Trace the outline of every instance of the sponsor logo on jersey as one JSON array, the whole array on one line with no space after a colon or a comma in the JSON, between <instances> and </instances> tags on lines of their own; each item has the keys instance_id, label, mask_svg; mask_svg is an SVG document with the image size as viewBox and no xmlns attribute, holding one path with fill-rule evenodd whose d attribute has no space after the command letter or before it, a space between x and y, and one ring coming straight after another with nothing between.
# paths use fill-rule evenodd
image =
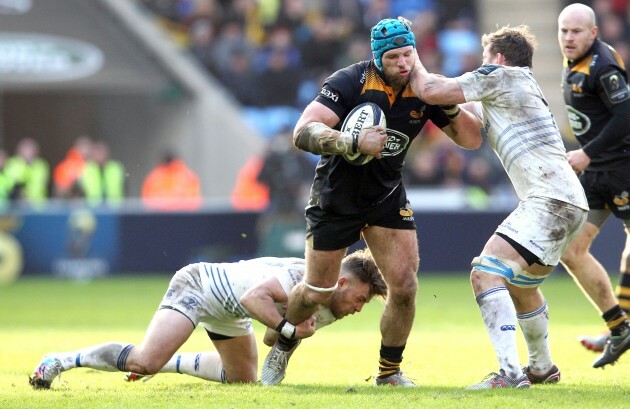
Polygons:
<instances>
[{"instance_id":1,"label":"sponsor logo on jersey","mask_svg":"<svg viewBox=\"0 0 630 409\"><path fill-rule=\"evenodd\" d=\"M339 96L338 94L331 91L325 88L322 88L320 92L320 95L326 98L330 99L335 102L338 102Z\"/></svg>"},{"instance_id":2,"label":"sponsor logo on jersey","mask_svg":"<svg viewBox=\"0 0 630 409\"><path fill-rule=\"evenodd\" d=\"M194 309L198 304L198 302L193 298L188 296L184 296L179 302L179 304L190 310Z\"/></svg>"},{"instance_id":3,"label":"sponsor logo on jersey","mask_svg":"<svg viewBox=\"0 0 630 409\"><path fill-rule=\"evenodd\" d=\"M591 122L589 118L584 114L572 107L567 105L568 116L571 127L575 136L580 136L584 134L589 131L591 126Z\"/></svg>"},{"instance_id":4,"label":"sponsor logo on jersey","mask_svg":"<svg viewBox=\"0 0 630 409\"><path fill-rule=\"evenodd\" d=\"M630 99L630 92L624 78L616 71L612 71L599 78L607 95L611 103L618 103Z\"/></svg>"},{"instance_id":5,"label":"sponsor logo on jersey","mask_svg":"<svg viewBox=\"0 0 630 409\"><path fill-rule=\"evenodd\" d=\"M516 329L515 325L503 325L500 327L501 331L516 331Z\"/></svg>"},{"instance_id":6,"label":"sponsor logo on jersey","mask_svg":"<svg viewBox=\"0 0 630 409\"><path fill-rule=\"evenodd\" d=\"M391 129L386 130L388 137L384 149L381 153L383 157L390 156L397 156L405 150L409 143L409 137L401 132Z\"/></svg>"}]
</instances>

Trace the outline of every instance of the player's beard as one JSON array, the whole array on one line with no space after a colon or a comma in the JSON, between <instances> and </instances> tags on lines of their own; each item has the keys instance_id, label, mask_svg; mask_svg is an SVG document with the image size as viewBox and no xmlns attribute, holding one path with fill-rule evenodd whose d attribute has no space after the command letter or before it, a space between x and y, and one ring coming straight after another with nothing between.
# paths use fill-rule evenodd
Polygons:
<instances>
[{"instance_id":1,"label":"player's beard","mask_svg":"<svg viewBox=\"0 0 630 409\"><path fill-rule=\"evenodd\" d=\"M401 77L400 73L396 75L391 75L387 73L384 73L386 79L392 88L401 89L405 88L409 82L410 80L410 72L408 72L408 73L405 77Z\"/></svg>"}]
</instances>

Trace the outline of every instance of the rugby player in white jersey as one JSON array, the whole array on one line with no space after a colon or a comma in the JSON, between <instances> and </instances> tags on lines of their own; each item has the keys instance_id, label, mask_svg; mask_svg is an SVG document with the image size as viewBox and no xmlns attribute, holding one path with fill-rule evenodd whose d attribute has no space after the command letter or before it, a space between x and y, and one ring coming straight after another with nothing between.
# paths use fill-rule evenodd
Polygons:
<instances>
[{"instance_id":1,"label":"rugby player in white jersey","mask_svg":"<svg viewBox=\"0 0 630 409\"><path fill-rule=\"evenodd\" d=\"M530 69L536 41L528 26L506 27L482 36L483 66L453 79L428 73L418 58L412 74L412 88L420 98L430 104L452 105L446 108L449 115L457 115L462 107L456 104L466 103L464 109L474 112L485 137L501 161L512 182L520 201L519 205L500 225L485 245L480 255L472 260L471 282L475 297L498 360L499 369L469 389L510 388L529 388L532 383L554 383L560 379L560 371L551 358L547 336L549 320L546 301L538 287L553 270L571 239L580 231L586 220L588 207L584 192L567 159L566 151L559 131L542 93ZM517 323L521 327L529 352L529 364L523 369L519 361L516 340ZM482 142L479 138L453 138L454 142L465 148L478 148Z\"/></svg>"},{"instance_id":2,"label":"rugby player in white jersey","mask_svg":"<svg viewBox=\"0 0 630 409\"><path fill-rule=\"evenodd\" d=\"M335 292L328 303L313 315L295 327L284 319L283 312L292 289L302 280L305 268L304 260L296 258L281 258L267 257L233 263L198 263L185 266L174 275L140 345L136 346L122 342L109 342L70 352L56 352L45 355L29 378L29 383L36 389L48 389L53 381L61 372L80 367L109 371L129 371L128 380L138 379L138 375L151 375L160 371L185 373L215 382L253 382L257 381L258 353L252 326L252 317L278 334L298 340L312 336L316 330L348 315L359 311L375 296L386 297L387 287L369 251L358 250L344 258ZM175 355L199 323L207 332L216 350L203 353L184 353ZM264 342L272 346L277 339L267 332Z\"/></svg>"}]
</instances>

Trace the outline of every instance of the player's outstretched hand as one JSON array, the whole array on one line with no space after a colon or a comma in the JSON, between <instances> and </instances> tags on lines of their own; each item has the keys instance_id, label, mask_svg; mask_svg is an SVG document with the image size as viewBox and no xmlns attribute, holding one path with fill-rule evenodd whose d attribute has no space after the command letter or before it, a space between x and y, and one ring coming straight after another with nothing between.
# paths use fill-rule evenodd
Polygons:
<instances>
[{"instance_id":1,"label":"player's outstretched hand","mask_svg":"<svg viewBox=\"0 0 630 409\"><path fill-rule=\"evenodd\" d=\"M384 127L380 125L376 125L374 126L366 127L360 132L358 140L358 149L361 153L373 156L378 159L382 157L380 152L384 149L387 139L387 135Z\"/></svg>"}]
</instances>

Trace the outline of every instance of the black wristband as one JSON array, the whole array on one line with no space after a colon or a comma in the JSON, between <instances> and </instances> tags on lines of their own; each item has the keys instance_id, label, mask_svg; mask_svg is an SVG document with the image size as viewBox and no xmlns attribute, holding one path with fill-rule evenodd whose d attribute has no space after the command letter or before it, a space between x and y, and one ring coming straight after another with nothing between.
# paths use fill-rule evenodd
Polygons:
<instances>
[{"instance_id":1,"label":"black wristband","mask_svg":"<svg viewBox=\"0 0 630 409\"><path fill-rule=\"evenodd\" d=\"M279 333L281 333L282 329L284 326L288 321L284 318L283 318L279 325L276 327L275 331Z\"/></svg>"},{"instance_id":2,"label":"black wristband","mask_svg":"<svg viewBox=\"0 0 630 409\"><path fill-rule=\"evenodd\" d=\"M447 116L449 119L453 119L458 116L461 112L461 110L458 106L457 109L455 113L451 114L447 114Z\"/></svg>"},{"instance_id":3,"label":"black wristband","mask_svg":"<svg viewBox=\"0 0 630 409\"><path fill-rule=\"evenodd\" d=\"M449 119L453 119L459 115L461 111L459 105L452 104L450 105L442 105L441 107Z\"/></svg>"}]
</instances>

